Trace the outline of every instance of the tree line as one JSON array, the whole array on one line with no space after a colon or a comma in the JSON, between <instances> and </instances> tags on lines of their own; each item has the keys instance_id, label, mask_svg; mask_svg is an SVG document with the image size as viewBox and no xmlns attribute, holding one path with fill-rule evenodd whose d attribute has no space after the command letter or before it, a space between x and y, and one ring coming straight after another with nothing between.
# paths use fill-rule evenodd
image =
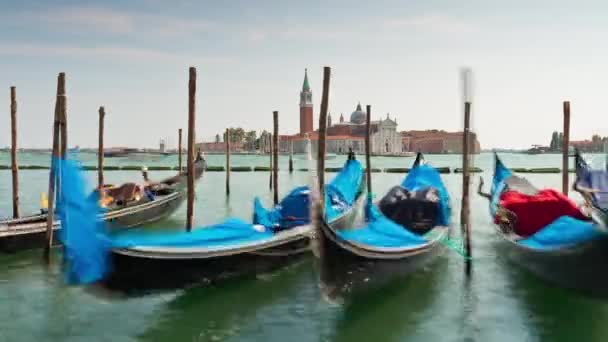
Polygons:
<instances>
[{"instance_id":1,"label":"tree line","mask_svg":"<svg viewBox=\"0 0 608 342\"><path fill-rule=\"evenodd\" d=\"M240 127L232 128L231 126L228 130L230 137L230 144L242 144L244 150L251 150L249 151L260 149L260 146L264 146L269 140L270 132L263 130L258 137L256 130L246 131ZM226 134L225 132L221 134L216 134L215 139L215 143L226 142Z\"/></svg>"},{"instance_id":2,"label":"tree line","mask_svg":"<svg viewBox=\"0 0 608 342\"><path fill-rule=\"evenodd\" d=\"M592 135L591 143L592 141L591 147L587 148L585 152L599 152L603 151L604 144L608 143L608 137L602 137L596 134ZM557 151L561 150L563 142L563 133L554 131L549 145L549 151Z\"/></svg>"}]
</instances>

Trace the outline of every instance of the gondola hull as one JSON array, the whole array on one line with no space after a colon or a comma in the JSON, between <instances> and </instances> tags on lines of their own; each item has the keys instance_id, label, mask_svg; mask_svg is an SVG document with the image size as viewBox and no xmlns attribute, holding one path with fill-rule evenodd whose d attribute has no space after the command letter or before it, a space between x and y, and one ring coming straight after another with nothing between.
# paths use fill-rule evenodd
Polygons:
<instances>
[{"instance_id":1,"label":"gondola hull","mask_svg":"<svg viewBox=\"0 0 608 342\"><path fill-rule=\"evenodd\" d=\"M175 191L166 195L158 196L153 200L127 206L123 208L111 210L99 216L99 219L108 222L110 228L128 228L142 225L160 220L173 214L185 200L186 180L187 176L183 174L175 177ZM0 221L0 252L14 252L43 246L46 238L47 220L46 213L22 218ZM205 164L199 164L196 171L196 179L201 178ZM54 230L60 229L60 221L54 221ZM54 243L59 243L56 234L54 234Z\"/></svg>"},{"instance_id":2,"label":"gondola hull","mask_svg":"<svg viewBox=\"0 0 608 342\"><path fill-rule=\"evenodd\" d=\"M313 228L309 225L292 228L276 234L284 234L277 241L248 246L234 249L211 250L205 249L185 251L181 248L140 248L136 247L116 250L112 252L113 271L103 280L104 287L125 292L133 292L168 289L211 284L234 278L252 276L269 272L285 266L307 256L310 252L310 244ZM333 221L336 226L343 227L351 226L358 215L364 196L359 195L355 205L342 215Z\"/></svg>"},{"instance_id":3,"label":"gondola hull","mask_svg":"<svg viewBox=\"0 0 608 342\"><path fill-rule=\"evenodd\" d=\"M390 283L402 279L432 263L445 252L440 242L443 237L447 235L449 227L437 227L438 237L429 243L417 248L407 249L388 249L364 247L340 239L334 232L341 228L323 223L321 227L320 246L322 255L319 260L321 284L324 294L330 298L337 298L355 293L361 293L377 289Z\"/></svg>"},{"instance_id":4,"label":"gondola hull","mask_svg":"<svg viewBox=\"0 0 608 342\"><path fill-rule=\"evenodd\" d=\"M595 240L569 247L555 250L539 250L526 247L506 237L499 231L500 239L501 237L499 248L510 261L520 266L531 273L555 285L574 290L593 296L608 298L608 275L605 270L608 263L608 238Z\"/></svg>"}]
</instances>

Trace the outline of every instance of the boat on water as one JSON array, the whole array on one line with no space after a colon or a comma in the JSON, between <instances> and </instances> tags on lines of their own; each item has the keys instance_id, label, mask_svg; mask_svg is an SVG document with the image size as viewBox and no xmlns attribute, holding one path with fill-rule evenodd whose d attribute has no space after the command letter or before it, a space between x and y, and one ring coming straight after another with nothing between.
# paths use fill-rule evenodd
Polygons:
<instances>
[{"instance_id":1,"label":"boat on water","mask_svg":"<svg viewBox=\"0 0 608 342\"><path fill-rule=\"evenodd\" d=\"M326 296L334 298L379 287L388 283L396 278L403 277L427 265L436 259L443 251L441 240L447 237L450 231L451 210L449 196L438 171L424 162L423 155L419 153L410 171L401 184L394 187L376 204L371 203L370 197L366 204L366 220L363 225L352 227L339 227L331 222L323 221L321 225L320 244L321 285Z\"/></svg>"},{"instance_id":2,"label":"boat on water","mask_svg":"<svg viewBox=\"0 0 608 342\"><path fill-rule=\"evenodd\" d=\"M581 194L585 201L585 203L590 212L591 217L597 222L605 228L608 223L608 163L603 170L593 170L577 150L575 153L575 160L576 180L573 188Z\"/></svg>"},{"instance_id":3,"label":"boat on water","mask_svg":"<svg viewBox=\"0 0 608 342\"><path fill-rule=\"evenodd\" d=\"M182 173L146 186L141 186L134 183L126 183L120 186L104 188L102 192L106 195L101 199L106 200L106 205L97 215L98 220L107 222L112 227L123 229L137 226L156 221L169 216L174 213L186 198L187 173ZM0 251L9 252L42 246L44 241L47 227L47 213L42 213L14 219L0 219ZM195 162L195 179L200 179L206 166L205 159L200 159ZM56 220L53 225L54 230L60 229L60 221ZM88 196L98 198L98 190ZM137 191L143 187L145 191Z\"/></svg>"},{"instance_id":4,"label":"boat on water","mask_svg":"<svg viewBox=\"0 0 608 342\"><path fill-rule=\"evenodd\" d=\"M66 247L70 278L79 283L102 282L106 287L126 292L165 289L210 283L230 278L267 272L297 259L310 251L310 240L313 229L310 224L310 207L309 188L305 186L295 188L272 209L264 209L258 198L254 200L253 220L249 223L237 218L229 218L218 224L195 228L191 231L147 232L143 233L134 231L116 235L107 234L106 228L97 224L91 219L97 210L96 203L92 202L87 205L77 204L84 200L78 184L71 184L73 190L65 194L70 197L59 212L66 217L61 229L63 242ZM329 200L326 206L326 220L336 227L346 227L352 225L364 196L363 168L358 161L349 158L342 169L326 187ZM67 171L72 173L70 180L79 178L77 171Z\"/></svg>"},{"instance_id":5,"label":"boat on water","mask_svg":"<svg viewBox=\"0 0 608 342\"><path fill-rule=\"evenodd\" d=\"M495 167L492 186L490 194L481 193L482 182L478 192L489 200L489 208L500 238L499 245L500 251L511 261L541 278L553 284L596 296L606 297L608 293L608 274L604 271L608 260L608 235L604 223L587 214L566 196L552 189L537 189L525 179L517 176L503 164L499 157L495 154ZM590 178L582 177L591 170L583 168L585 164L577 162L577 187L585 186L588 190L596 184L592 179L604 178L603 188L595 188L595 194L603 193L602 200L607 190L606 171L597 171L596 175ZM599 195L595 201L599 206L601 201Z\"/></svg>"},{"instance_id":6,"label":"boat on water","mask_svg":"<svg viewBox=\"0 0 608 342\"><path fill-rule=\"evenodd\" d=\"M105 158L126 158L134 160L152 160L159 159L163 157L171 155L171 153L169 152L157 150L145 150L134 148L114 148L112 149L108 149L103 152Z\"/></svg>"}]
</instances>

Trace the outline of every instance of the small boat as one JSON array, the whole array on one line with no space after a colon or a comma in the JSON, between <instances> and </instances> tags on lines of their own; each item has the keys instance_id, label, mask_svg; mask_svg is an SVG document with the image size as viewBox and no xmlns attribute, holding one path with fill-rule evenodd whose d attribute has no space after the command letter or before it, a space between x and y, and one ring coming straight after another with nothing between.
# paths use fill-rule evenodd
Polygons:
<instances>
[{"instance_id":1,"label":"small boat","mask_svg":"<svg viewBox=\"0 0 608 342\"><path fill-rule=\"evenodd\" d=\"M548 189L540 190L536 188L525 179L517 176L503 164L499 157L495 154L495 167L491 194L483 194L481 190L483 182L479 185L479 193L490 200L490 215L494 220L500 240L499 248L510 260L539 277L553 284L592 295L604 297L608 294L608 274L604 271L608 260L608 235L602 225L583 213L569 198L554 190Z\"/></svg>"},{"instance_id":2,"label":"small boat","mask_svg":"<svg viewBox=\"0 0 608 342\"><path fill-rule=\"evenodd\" d=\"M138 226L160 220L173 214L186 198L187 173L182 173L146 187L145 196L132 196L137 185L133 183L127 183L117 187L110 188L104 190L115 200L108 204L106 208L98 214L98 219L109 223L111 227L126 228ZM42 246L44 241L47 227L47 213L43 213L15 219L0 219L0 251L9 252ZM195 178L200 179L207 164L204 159L199 159L195 164ZM60 223L58 219L54 223L54 230L59 229Z\"/></svg>"},{"instance_id":3,"label":"small boat","mask_svg":"<svg viewBox=\"0 0 608 342\"><path fill-rule=\"evenodd\" d=\"M71 185L77 187L65 195L75 196L69 199L60 212L68 217L66 225L62 225L71 272L75 281L87 283L101 281L106 287L126 292L175 288L208 283L235 277L266 272L286 264L308 253L311 235L309 187L296 187L276 206L269 210L262 207L258 198L254 202L254 215L251 223L237 218L230 218L219 224L195 228L191 231L149 232L142 233L134 231L116 235L108 235L104 228L92 223L91 217L96 211L95 203L85 206L72 204L81 202L77 185ZM358 213L364 187L362 165L356 160L348 160L342 169L326 187L329 198L326 220L339 227L350 226ZM110 254L110 265L104 264ZM93 265L92 259L96 260L99 267ZM69 179L80 178L77 173Z\"/></svg>"},{"instance_id":4,"label":"small boat","mask_svg":"<svg viewBox=\"0 0 608 342\"><path fill-rule=\"evenodd\" d=\"M366 224L358 227L340 227L330 222L321 222L320 250L321 283L325 293L330 299L354 292L360 292L381 286L396 278L405 276L431 263L444 250L440 241L448 236L450 229L451 211L448 193L437 170L424 162L423 156L419 152L412 168L401 184L393 188L375 205L368 199L366 206Z\"/></svg>"}]
</instances>

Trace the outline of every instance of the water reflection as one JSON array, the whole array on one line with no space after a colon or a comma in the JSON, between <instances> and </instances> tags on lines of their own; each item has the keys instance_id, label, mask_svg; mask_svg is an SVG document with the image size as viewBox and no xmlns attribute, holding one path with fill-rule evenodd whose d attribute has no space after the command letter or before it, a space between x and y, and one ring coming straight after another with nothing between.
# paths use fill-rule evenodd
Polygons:
<instances>
[{"instance_id":1,"label":"water reflection","mask_svg":"<svg viewBox=\"0 0 608 342\"><path fill-rule=\"evenodd\" d=\"M241 327L248 322L257 320L256 311L285 297L290 293L294 285L303 281L306 276L305 268L310 268L309 262L302 262L288 268L269 274L264 275L257 278L237 279L223 283L218 286L201 287L185 290L173 300L168 302L162 313L140 337L142 341L216 341L223 340L239 335Z\"/></svg>"},{"instance_id":2,"label":"water reflection","mask_svg":"<svg viewBox=\"0 0 608 342\"><path fill-rule=\"evenodd\" d=\"M359 295L353 296L347 299L343 307L343 311L336 323L332 338L333 341L401 341L406 340L415 333L420 322L431 319L433 303L442 284L443 275L447 268L446 260L439 260L427 269L415 273L406 278L393 282L389 285L378 290Z\"/></svg>"},{"instance_id":3,"label":"water reflection","mask_svg":"<svg viewBox=\"0 0 608 342\"><path fill-rule=\"evenodd\" d=\"M554 286L540 280L528 272L514 266L508 271L509 287L512 296L518 299L527 323L530 334L540 341L605 341L608 334L608 326L605 322L608 318L608 302L593 299L573 291Z\"/></svg>"}]
</instances>

